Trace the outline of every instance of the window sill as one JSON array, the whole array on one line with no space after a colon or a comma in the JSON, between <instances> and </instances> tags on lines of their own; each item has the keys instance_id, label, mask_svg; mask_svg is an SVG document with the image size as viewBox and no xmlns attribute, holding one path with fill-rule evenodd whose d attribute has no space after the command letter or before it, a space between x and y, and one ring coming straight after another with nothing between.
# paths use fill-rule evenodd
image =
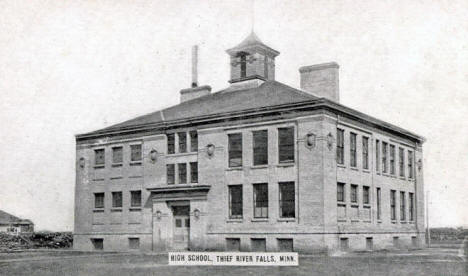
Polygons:
<instances>
[{"instance_id":1,"label":"window sill","mask_svg":"<svg viewBox=\"0 0 468 276\"><path fill-rule=\"evenodd\" d=\"M347 222L347 219L337 219L338 222Z\"/></svg>"},{"instance_id":2,"label":"window sill","mask_svg":"<svg viewBox=\"0 0 468 276\"><path fill-rule=\"evenodd\" d=\"M140 161L133 161L128 164L131 166L141 166L142 164L142 162Z\"/></svg>"},{"instance_id":3,"label":"window sill","mask_svg":"<svg viewBox=\"0 0 468 276\"><path fill-rule=\"evenodd\" d=\"M360 220L358 219L351 219L351 222L360 222Z\"/></svg>"},{"instance_id":4,"label":"window sill","mask_svg":"<svg viewBox=\"0 0 468 276\"><path fill-rule=\"evenodd\" d=\"M356 202L354 202L350 204L352 208L353 207L359 207L358 203Z\"/></svg>"},{"instance_id":5,"label":"window sill","mask_svg":"<svg viewBox=\"0 0 468 276\"><path fill-rule=\"evenodd\" d=\"M277 221L280 222L295 222L296 220L296 218L278 218Z\"/></svg>"},{"instance_id":6,"label":"window sill","mask_svg":"<svg viewBox=\"0 0 468 276\"><path fill-rule=\"evenodd\" d=\"M106 180L103 178L96 178L98 179L93 179L93 181L97 182Z\"/></svg>"},{"instance_id":7,"label":"window sill","mask_svg":"<svg viewBox=\"0 0 468 276\"><path fill-rule=\"evenodd\" d=\"M93 213L104 213L104 209L95 209L94 208Z\"/></svg>"},{"instance_id":8,"label":"window sill","mask_svg":"<svg viewBox=\"0 0 468 276\"><path fill-rule=\"evenodd\" d=\"M225 170L228 171L242 171L243 169L243 167L241 166L237 167L229 167Z\"/></svg>"},{"instance_id":9,"label":"window sill","mask_svg":"<svg viewBox=\"0 0 468 276\"><path fill-rule=\"evenodd\" d=\"M268 168L268 165L253 165L255 166L251 166L250 169L264 169Z\"/></svg>"},{"instance_id":10,"label":"window sill","mask_svg":"<svg viewBox=\"0 0 468 276\"><path fill-rule=\"evenodd\" d=\"M92 223L92 225L105 225L105 223L101 223L95 222L97 223Z\"/></svg>"},{"instance_id":11,"label":"window sill","mask_svg":"<svg viewBox=\"0 0 468 276\"><path fill-rule=\"evenodd\" d=\"M404 221L400 221L401 224L406 224L408 222Z\"/></svg>"},{"instance_id":12,"label":"window sill","mask_svg":"<svg viewBox=\"0 0 468 276\"><path fill-rule=\"evenodd\" d=\"M346 169L346 165L337 163L337 167L341 168Z\"/></svg>"},{"instance_id":13,"label":"window sill","mask_svg":"<svg viewBox=\"0 0 468 276\"><path fill-rule=\"evenodd\" d=\"M363 220L364 223L371 223L371 220Z\"/></svg>"},{"instance_id":14,"label":"window sill","mask_svg":"<svg viewBox=\"0 0 468 276\"><path fill-rule=\"evenodd\" d=\"M406 180L406 178L402 176L400 176L399 179L402 180Z\"/></svg>"},{"instance_id":15,"label":"window sill","mask_svg":"<svg viewBox=\"0 0 468 276\"><path fill-rule=\"evenodd\" d=\"M110 166L115 167L122 167L123 165L123 163L114 163Z\"/></svg>"},{"instance_id":16,"label":"window sill","mask_svg":"<svg viewBox=\"0 0 468 276\"><path fill-rule=\"evenodd\" d=\"M410 224L416 224L414 223L416 222L412 221L407 222Z\"/></svg>"},{"instance_id":17,"label":"window sill","mask_svg":"<svg viewBox=\"0 0 468 276\"><path fill-rule=\"evenodd\" d=\"M129 176L129 178L141 178L144 176L140 175L135 175L133 176Z\"/></svg>"},{"instance_id":18,"label":"window sill","mask_svg":"<svg viewBox=\"0 0 468 276\"><path fill-rule=\"evenodd\" d=\"M226 219L226 223L241 223L243 222L243 218L228 218L230 219Z\"/></svg>"},{"instance_id":19,"label":"window sill","mask_svg":"<svg viewBox=\"0 0 468 276\"><path fill-rule=\"evenodd\" d=\"M141 211L143 209L140 207L130 207L129 210L131 212Z\"/></svg>"},{"instance_id":20,"label":"window sill","mask_svg":"<svg viewBox=\"0 0 468 276\"><path fill-rule=\"evenodd\" d=\"M377 220L377 223L382 223L382 220Z\"/></svg>"},{"instance_id":21,"label":"window sill","mask_svg":"<svg viewBox=\"0 0 468 276\"><path fill-rule=\"evenodd\" d=\"M253 218L252 217L251 222L268 222L269 220L269 218Z\"/></svg>"},{"instance_id":22,"label":"window sill","mask_svg":"<svg viewBox=\"0 0 468 276\"><path fill-rule=\"evenodd\" d=\"M111 180L123 179L123 177L121 176L116 176L114 177L110 177L110 181Z\"/></svg>"},{"instance_id":23,"label":"window sill","mask_svg":"<svg viewBox=\"0 0 468 276\"><path fill-rule=\"evenodd\" d=\"M199 153L197 152L181 152L177 153L169 153L165 156L168 157L174 157L183 156L192 155L196 155Z\"/></svg>"},{"instance_id":24,"label":"window sill","mask_svg":"<svg viewBox=\"0 0 468 276\"><path fill-rule=\"evenodd\" d=\"M371 207L371 205L369 204L363 204L363 208L370 209Z\"/></svg>"},{"instance_id":25,"label":"window sill","mask_svg":"<svg viewBox=\"0 0 468 276\"><path fill-rule=\"evenodd\" d=\"M113 208L112 207L111 212L122 212L122 208Z\"/></svg>"},{"instance_id":26,"label":"window sill","mask_svg":"<svg viewBox=\"0 0 468 276\"><path fill-rule=\"evenodd\" d=\"M380 172L376 172L377 175L381 175L381 173Z\"/></svg>"},{"instance_id":27,"label":"window sill","mask_svg":"<svg viewBox=\"0 0 468 276\"><path fill-rule=\"evenodd\" d=\"M355 171L359 171L360 170L356 167L350 167L350 169Z\"/></svg>"},{"instance_id":28,"label":"window sill","mask_svg":"<svg viewBox=\"0 0 468 276\"><path fill-rule=\"evenodd\" d=\"M366 173L370 173L370 170L367 169L363 169L362 172Z\"/></svg>"},{"instance_id":29,"label":"window sill","mask_svg":"<svg viewBox=\"0 0 468 276\"><path fill-rule=\"evenodd\" d=\"M391 222L392 224L396 224L398 222L396 220L392 220Z\"/></svg>"},{"instance_id":30,"label":"window sill","mask_svg":"<svg viewBox=\"0 0 468 276\"><path fill-rule=\"evenodd\" d=\"M347 203L343 202L338 201L337 205L340 206L346 206L346 204Z\"/></svg>"},{"instance_id":31,"label":"window sill","mask_svg":"<svg viewBox=\"0 0 468 276\"><path fill-rule=\"evenodd\" d=\"M130 222L127 224L132 225L139 225L142 223L138 222Z\"/></svg>"},{"instance_id":32,"label":"window sill","mask_svg":"<svg viewBox=\"0 0 468 276\"><path fill-rule=\"evenodd\" d=\"M113 225L120 225L123 223L119 222L116 222L112 223L109 224Z\"/></svg>"},{"instance_id":33,"label":"window sill","mask_svg":"<svg viewBox=\"0 0 468 276\"><path fill-rule=\"evenodd\" d=\"M105 165L96 165L95 164L94 169L104 169L105 167Z\"/></svg>"},{"instance_id":34,"label":"window sill","mask_svg":"<svg viewBox=\"0 0 468 276\"><path fill-rule=\"evenodd\" d=\"M280 167L292 167L296 164L293 162L285 162L283 163L279 163L275 166Z\"/></svg>"}]
</instances>

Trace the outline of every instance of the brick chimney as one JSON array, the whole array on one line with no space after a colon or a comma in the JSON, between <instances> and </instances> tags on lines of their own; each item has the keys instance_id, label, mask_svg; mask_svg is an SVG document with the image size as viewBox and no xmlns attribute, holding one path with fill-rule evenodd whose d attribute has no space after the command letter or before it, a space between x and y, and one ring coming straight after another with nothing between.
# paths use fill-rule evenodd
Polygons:
<instances>
[{"instance_id":1,"label":"brick chimney","mask_svg":"<svg viewBox=\"0 0 468 276\"><path fill-rule=\"evenodd\" d=\"M308 92L314 96L326 98L335 102L339 102L339 65L335 62L329 62L331 63L326 63L307 66L302 67L299 69L300 75L300 86L302 91Z\"/></svg>"},{"instance_id":2,"label":"brick chimney","mask_svg":"<svg viewBox=\"0 0 468 276\"><path fill-rule=\"evenodd\" d=\"M194 45L192 48L192 79L191 88L182 89L180 92L180 103L190 100L203 96L207 95L211 93L211 87L207 85L199 86L198 85L198 45Z\"/></svg>"}]
</instances>

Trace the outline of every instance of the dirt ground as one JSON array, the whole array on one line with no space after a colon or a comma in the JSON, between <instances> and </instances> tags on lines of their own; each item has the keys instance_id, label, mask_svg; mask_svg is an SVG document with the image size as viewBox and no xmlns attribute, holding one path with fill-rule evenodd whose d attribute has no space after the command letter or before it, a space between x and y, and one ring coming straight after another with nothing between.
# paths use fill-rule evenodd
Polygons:
<instances>
[{"instance_id":1,"label":"dirt ground","mask_svg":"<svg viewBox=\"0 0 468 276\"><path fill-rule=\"evenodd\" d=\"M115 253L104 253L51 250L47 251L30 251L11 253L0 253L0 275L26 275L30 276L55 275L116 275L155 275L159 276L180 275L202 276L209 275L266 275L270 276L283 275L334 275L338 276L395 275L432 275L436 276L449 275L457 275L464 276L468 275L468 265L460 250L453 248L430 248L422 250L397 252L359 253L350 253L339 256L311 256L301 255L298 267L239 267L203 266L167 266L167 254Z\"/></svg>"}]
</instances>

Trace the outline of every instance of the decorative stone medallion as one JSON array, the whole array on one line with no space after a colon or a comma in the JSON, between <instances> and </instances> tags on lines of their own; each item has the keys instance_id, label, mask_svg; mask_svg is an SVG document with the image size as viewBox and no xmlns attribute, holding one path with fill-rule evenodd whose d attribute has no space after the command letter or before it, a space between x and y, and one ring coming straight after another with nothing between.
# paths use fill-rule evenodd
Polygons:
<instances>
[{"instance_id":1,"label":"decorative stone medallion","mask_svg":"<svg viewBox=\"0 0 468 276\"><path fill-rule=\"evenodd\" d=\"M310 149L315 148L316 144L316 135L314 133L310 132L306 135L306 146Z\"/></svg>"},{"instance_id":2,"label":"decorative stone medallion","mask_svg":"<svg viewBox=\"0 0 468 276\"><path fill-rule=\"evenodd\" d=\"M214 154L215 150L215 146L214 145L210 143L210 145L209 143L206 147L207 154L210 159Z\"/></svg>"},{"instance_id":3,"label":"decorative stone medallion","mask_svg":"<svg viewBox=\"0 0 468 276\"><path fill-rule=\"evenodd\" d=\"M156 151L158 150L152 149L149 154L151 162L153 163L157 162L158 152Z\"/></svg>"},{"instance_id":4,"label":"decorative stone medallion","mask_svg":"<svg viewBox=\"0 0 468 276\"><path fill-rule=\"evenodd\" d=\"M327 142L327 146L329 150L332 150L333 146L334 138L332 134L330 133L329 133L326 138Z\"/></svg>"},{"instance_id":5,"label":"decorative stone medallion","mask_svg":"<svg viewBox=\"0 0 468 276\"><path fill-rule=\"evenodd\" d=\"M79 160L79 167L83 169L85 166L85 158L83 157L82 156Z\"/></svg>"}]
</instances>

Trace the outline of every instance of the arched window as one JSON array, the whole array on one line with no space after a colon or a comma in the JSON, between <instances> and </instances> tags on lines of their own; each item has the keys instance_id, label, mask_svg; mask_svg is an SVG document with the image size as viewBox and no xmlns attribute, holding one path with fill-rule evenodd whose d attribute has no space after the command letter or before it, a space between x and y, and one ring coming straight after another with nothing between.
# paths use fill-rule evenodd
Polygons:
<instances>
[{"instance_id":1,"label":"arched window","mask_svg":"<svg viewBox=\"0 0 468 276\"><path fill-rule=\"evenodd\" d=\"M246 77L247 73L247 57L248 53L244 52L241 52L237 55L240 59L240 77L242 78Z\"/></svg>"}]
</instances>

